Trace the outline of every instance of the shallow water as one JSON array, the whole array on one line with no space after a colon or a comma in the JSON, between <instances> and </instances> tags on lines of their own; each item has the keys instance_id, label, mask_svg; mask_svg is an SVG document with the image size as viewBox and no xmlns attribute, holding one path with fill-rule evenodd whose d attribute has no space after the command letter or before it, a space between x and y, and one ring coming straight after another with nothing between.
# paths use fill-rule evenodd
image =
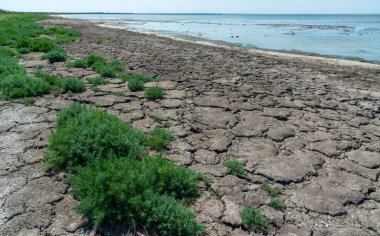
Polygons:
<instances>
[{"instance_id":1,"label":"shallow water","mask_svg":"<svg viewBox=\"0 0 380 236\"><path fill-rule=\"evenodd\" d=\"M132 29L144 32L151 32L183 38L190 37L196 37L202 40L221 41L247 47L253 47L262 49L310 53L341 58L361 59L380 62L380 15L275 15L207 14L73 14L64 16L69 18L99 20L105 21L108 26Z\"/></svg>"}]
</instances>

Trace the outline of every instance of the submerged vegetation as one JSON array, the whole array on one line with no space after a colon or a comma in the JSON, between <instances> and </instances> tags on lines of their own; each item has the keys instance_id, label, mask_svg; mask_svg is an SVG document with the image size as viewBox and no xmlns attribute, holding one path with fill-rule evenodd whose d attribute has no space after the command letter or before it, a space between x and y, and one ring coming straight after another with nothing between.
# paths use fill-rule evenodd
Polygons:
<instances>
[{"instance_id":1,"label":"submerged vegetation","mask_svg":"<svg viewBox=\"0 0 380 236\"><path fill-rule=\"evenodd\" d=\"M148 156L149 149L158 149L168 145L173 138L167 131L156 129L147 134L143 133L117 118L102 111L77 104L74 104L58 113L58 129L50 136L46 164L49 169L54 170L66 169L70 173L69 182L72 188L71 193L81 201L74 210L91 218L96 227L106 223L111 225L122 224L128 227L135 227L140 224L163 235L196 235L204 231L204 227L196 222L194 212L186 207L185 203L191 201L200 195L198 184L200 176L194 172L184 167L178 167L162 157L162 155Z\"/></svg>"}]
</instances>

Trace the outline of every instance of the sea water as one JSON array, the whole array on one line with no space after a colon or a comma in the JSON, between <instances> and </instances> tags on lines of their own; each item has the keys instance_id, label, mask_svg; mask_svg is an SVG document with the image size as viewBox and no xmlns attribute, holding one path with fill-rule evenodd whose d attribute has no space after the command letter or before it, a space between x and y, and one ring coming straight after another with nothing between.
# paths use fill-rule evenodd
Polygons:
<instances>
[{"instance_id":1,"label":"sea water","mask_svg":"<svg viewBox=\"0 0 380 236\"><path fill-rule=\"evenodd\" d=\"M364 60L380 62L380 15L265 15L243 14L69 14L64 16L69 18L99 20L112 27L121 28L172 36L180 38L189 38L216 43L222 42L249 48L256 48L269 50L316 54L326 56L358 60Z\"/></svg>"}]
</instances>

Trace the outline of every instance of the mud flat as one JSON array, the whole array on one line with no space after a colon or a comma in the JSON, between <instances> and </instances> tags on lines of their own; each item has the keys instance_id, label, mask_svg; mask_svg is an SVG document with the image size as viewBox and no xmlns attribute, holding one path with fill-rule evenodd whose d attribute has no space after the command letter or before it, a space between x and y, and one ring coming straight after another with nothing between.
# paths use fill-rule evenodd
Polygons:
<instances>
[{"instance_id":1,"label":"mud flat","mask_svg":"<svg viewBox=\"0 0 380 236\"><path fill-rule=\"evenodd\" d=\"M171 124L170 130L177 138L166 152L168 159L204 174L212 179L212 191L206 191L192 207L196 211L198 220L206 225L207 235L258 235L242 227L240 212L246 206L256 205L271 221L265 235L380 235L380 185L378 181L380 170L380 69L375 65L343 62L331 63L331 59L287 56L275 53L251 52L240 49L202 45L124 30L101 27L90 21L55 19L42 24L69 26L81 32L81 39L64 47L72 56L81 58L89 54L98 54L110 59L116 58L125 62L128 73L142 73L163 79L158 84L166 90L166 98L158 102L147 101L141 92L129 92L125 83L118 79L109 79L110 84L99 86L100 92L87 91L71 97L46 95L37 99L34 105L26 106L11 102L0 102L0 235L65 235L96 234L95 230L88 229L87 220L71 211L76 202L68 193L62 172L54 175L46 173L41 165L49 133L54 128L57 111L73 102L81 102L100 107L126 121L140 117L132 122L135 127L146 131L158 126L152 117L157 116L166 118ZM90 70L69 68L63 63L48 64L40 59L41 53L31 53L24 56L23 62L31 73L37 65L46 64L45 70L64 76L73 76L83 80L95 74ZM266 181L281 190L280 198L285 201L286 209L282 212L271 207L271 197L260 185ZM228 174L223 163L229 160L237 160L245 164L246 174L243 178ZM114 95L121 92L125 93L123 97ZM154 86L155 82L146 85Z\"/></svg>"}]
</instances>

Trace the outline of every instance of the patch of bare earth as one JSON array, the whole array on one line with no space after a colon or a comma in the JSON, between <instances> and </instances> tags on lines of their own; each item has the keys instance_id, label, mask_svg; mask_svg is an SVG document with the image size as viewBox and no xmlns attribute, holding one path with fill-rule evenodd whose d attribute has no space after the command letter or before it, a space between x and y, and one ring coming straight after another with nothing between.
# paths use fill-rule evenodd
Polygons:
<instances>
[{"instance_id":1,"label":"patch of bare earth","mask_svg":"<svg viewBox=\"0 0 380 236\"><path fill-rule=\"evenodd\" d=\"M55 125L56 111L75 101L91 104L100 107L128 122L136 116L143 118L133 122L138 129L148 130L160 125L150 117L157 116L167 118L171 124L170 129L177 137L166 152L168 159L209 176L213 181L211 187L221 195L205 191L192 207L197 213L198 220L206 225L207 235L258 235L241 226L240 211L246 206L257 205L271 220L266 235L380 235L380 185L378 181L380 170L380 98L379 88L380 72L374 69L316 64L311 62L245 53L241 51L192 44L122 30L103 28L84 21L64 20L55 20L45 23L68 25L82 32L82 40L63 46L72 56L83 57L93 52L111 59L118 58L127 64L127 72L148 74L163 79L158 84L166 89L166 99L155 102L144 100L142 92L130 92L121 80L110 79L110 84L99 86L100 92L87 91L72 97L62 96L55 98L49 95L39 98L33 106L28 107L9 102L0 103L0 235L78 235L86 232L86 220L70 211L76 202L67 193L68 186L62 181L62 173L51 177L42 168L43 150L47 143L47 137ZM270 197L259 185L266 180L280 188L287 207L283 212L270 208ZM48 66L44 69L60 75L83 78L95 75L89 70L67 68L63 63L56 63ZM238 160L244 163L247 174L244 178L228 175L223 163L228 160ZM30 55L25 57L26 66L32 71L41 61ZM96 45L98 39L104 40L104 44ZM120 92L127 96L115 96Z\"/></svg>"}]
</instances>

